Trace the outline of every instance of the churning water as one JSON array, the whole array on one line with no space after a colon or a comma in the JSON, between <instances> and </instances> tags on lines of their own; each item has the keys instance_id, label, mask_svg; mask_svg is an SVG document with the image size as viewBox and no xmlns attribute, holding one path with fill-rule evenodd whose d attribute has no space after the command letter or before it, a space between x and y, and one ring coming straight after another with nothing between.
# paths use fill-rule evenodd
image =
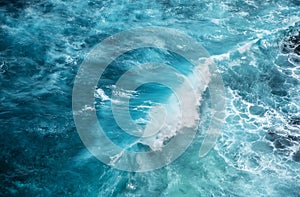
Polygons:
<instances>
[{"instance_id":1,"label":"churning water","mask_svg":"<svg viewBox=\"0 0 300 197\"><path fill-rule=\"evenodd\" d=\"M298 0L199 0L191 1L183 0L121 1L101 0L73 1L57 0L7 1L0 1L0 133L1 152L0 169L0 195L5 196L194 196L299 196L300 192L300 4ZM199 120L196 135L187 150L177 159L163 168L143 173L121 171L100 162L84 146L78 134L73 120L72 103L72 90L75 78L80 66L90 51L99 43L110 36L125 30L149 26L157 26L175 29L186 34L201 44L209 53L219 70L224 82L226 116L221 132L213 149L205 157L199 157L199 149L207 131L211 118L211 95L206 83L199 85L196 98L199 102L194 105L199 110L188 113L192 119ZM189 79L193 78L193 66L185 58L169 51L149 47L127 52L117 58L107 67L95 89L95 108L88 106L83 110L95 110L98 118L107 135L112 141L125 149L144 151L159 150L181 130L183 122L179 115L179 110L171 103L178 103L170 88L154 83L147 83L132 91L118 89L115 85L118 79L130 69L149 62L164 63L181 70ZM122 131L117 124L111 109L112 103L121 103L128 97L131 116L136 123L146 130L146 134L152 134L155 122L165 118L166 125L162 126L162 132L142 140ZM162 103L166 103L169 116L165 117L163 112L158 106ZM159 74L159 67L151 68L163 80L169 76ZM172 83L177 83L179 79L171 77ZM140 73L131 72L132 79Z\"/></svg>"}]
</instances>

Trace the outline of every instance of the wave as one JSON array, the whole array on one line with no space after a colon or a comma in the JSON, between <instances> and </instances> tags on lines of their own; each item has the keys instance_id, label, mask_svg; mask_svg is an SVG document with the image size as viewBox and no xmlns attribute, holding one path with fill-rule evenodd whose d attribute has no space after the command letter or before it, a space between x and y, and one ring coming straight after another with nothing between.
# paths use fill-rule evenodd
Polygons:
<instances>
[{"instance_id":1,"label":"wave","mask_svg":"<svg viewBox=\"0 0 300 197\"><path fill-rule=\"evenodd\" d=\"M145 127L145 132L142 138L138 142L148 146L154 151L157 151L162 149L167 141L178 134L184 132L184 128L196 128L197 126L200 115L199 112L199 107L201 103L202 98L202 94L207 87L210 80L210 75L208 69L209 62L208 61L201 65L196 65L191 74L187 75L187 79L192 87L193 92L194 90L195 97L182 96L183 100L179 100L179 98L175 95L189 95L186 88L187 84L184 83L178 86L174 91L175 94L172 94L163 108L159 105L152 107L149 112L148 115L151 120ZM187 106L183 109L186 111L181 111L183 106ZM181 113L184 113L188 115L182 116ZM164 120L162 125L160 125L162 119Z\"/></svg>"}]
</instances>

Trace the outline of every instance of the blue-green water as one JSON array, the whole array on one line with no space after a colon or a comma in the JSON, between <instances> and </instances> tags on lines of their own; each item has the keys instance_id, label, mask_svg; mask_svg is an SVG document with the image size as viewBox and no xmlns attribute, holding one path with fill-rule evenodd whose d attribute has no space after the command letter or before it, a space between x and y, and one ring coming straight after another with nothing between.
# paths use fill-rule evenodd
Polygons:
<instances>
[{"instance_id":1,"label":"blue-green water","mask_svg":"<svg viewBox=\"0 0 300 197\"><path fill-rule=\"evenodd\" d=\"M0 8L0 133L1 152L0 169L0 195L6 196L190 196L299 196L300 190L300 81L300 3L296 0L270 0L266 1L252 0L242 1L238 0L158 1L91 1L36 0L27 2L21 1L0 1ZM91 155L82 143L76 130L72 114L72 89L76 74L84 58L93 47L109 36L122 31L145 26L160 26L176 29L190 36L204 46L210 54L221 72L224 82L226 94L226 120L216 145L205 157L199 159L198 152L209 120L208 113L210 106L209 91L205 91L200 109L200 123L196 138L186 152L171 164L158 170L142 173L133 173L120 171L103 164ZM173 54L155 49L143 49L125 54L112 64L99 82L99 94L95 101L99 119L112 133L107 134L122 146L131 141L120 134L113 136L119 130L112 122L110 111L106 111L110 104L110 95L115 81L128 67L149 61L166 62L175 66L188 63ZM145 94L155 102L159 102L169 90L144 86L138 91L128 93L136 103ZM147 106L132 112L132 117L145 117Z\"/></svg>"}]
</instances>

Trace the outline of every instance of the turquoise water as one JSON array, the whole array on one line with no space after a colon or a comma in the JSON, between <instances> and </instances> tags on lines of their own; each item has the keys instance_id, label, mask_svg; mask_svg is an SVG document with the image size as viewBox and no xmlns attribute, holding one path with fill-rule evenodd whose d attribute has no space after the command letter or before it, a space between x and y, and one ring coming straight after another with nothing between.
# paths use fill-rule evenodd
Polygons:
<instances>
[{"instance_id":1,"label":"turquoise water","mask_svg":"<svg viewBox=\"0 0 300 197\"><path fill-rule=\"evenodd\" d=\"M266 1L252 0L242 1L238 0L166 1L89 1L36 0L28 2L18 1L0 1L0 115L1 127L0 195L6 196L190 196L299 196L300 190L300 58L300 3L296 0L270 0ZM84 59L93 47L109 36L122 31L146 26L159 26L173 28L187 34L205 47L220 70L224 82L226 97L226 117L222 131L214 148L204 158L199 158L198 153L210 120L210 95L208 90L203 92L199 115L200 121L196 137L185 153L172 163L161 169L140 173L119 171L100 162L88 152L77 133L72 114L72 90L77 72ZM99 81L95 97L97 116L114 142L124 147L136 139L121 131L114 122L110 108L113 85L124 72L137 64L151 61L170 64L175 67L183 65L189 69L190 63L171 52L150 48L145 48L124 54L112 63ZM165 102L170 90L155 84L149 84L141 87L134 92L124 92L131 97L132 115L134 119L147 119L147 112L153 103ZM131 149L145 151L149 150L149 146L139 144ZM181 71L188 75L190 69ZM141 103L145 107L137 108Z\"/></svg>"}]
</instances>

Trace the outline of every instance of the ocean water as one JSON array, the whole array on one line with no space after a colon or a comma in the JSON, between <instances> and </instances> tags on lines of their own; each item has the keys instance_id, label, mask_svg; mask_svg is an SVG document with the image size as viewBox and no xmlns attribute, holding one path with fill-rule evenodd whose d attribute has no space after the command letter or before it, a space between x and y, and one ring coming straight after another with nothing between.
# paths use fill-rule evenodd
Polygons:
<instances>
[{"instance_id":1,"label":"ocean water","mask_svg":"<svg viewBox=\"0 0 300 197\"><path fill-rule=\"evenodd\" d=\"M1 156L0 165L0 196L203 196L300 196L300 2L296 0L212 0L200 0L114 1L77 1L54 0L10 1L5 0L0 2L0 129ZM192 142L185 152L173 162L162 168L146 172L129 172L118 170L99 161L89 152L81 140L75 126L72 108L72 93L76 75L85 58L94 47L108 37L127 29L155 26L175 29L189 36L201 44L207 51L219 70L224 83L226 116L221 132L213 149L205 157L199 157L199 149L207 131L211 117L211 95L206 86L201 88L197 116L192 118L198 119L197 132ZM117 90L115 85L118 79L128 70L148 62L163 63L175 68L181 68L184 75L189 76L193 69L191 63L177 54L159 49L149 47L127 52L113 61L107 68L97 85L95 93L95 108L97 116L107 135L112 141L125 149L136 141L136 137L127 134L118 127L111 108L111 104L123 98L129 98L131 115L142 128L146 128L149 123L149 112L156 104L169 102L172 89L153 83L145 84L133 91ZM129 148L133 151L159 150L168 140L177 135L178 125L176 108L172 109L173 119L169 119L165 132L159 140L150 138L135 144ZM117 94L116 101L113 97L113 92Z\"/></svg>"}]
</instances>

